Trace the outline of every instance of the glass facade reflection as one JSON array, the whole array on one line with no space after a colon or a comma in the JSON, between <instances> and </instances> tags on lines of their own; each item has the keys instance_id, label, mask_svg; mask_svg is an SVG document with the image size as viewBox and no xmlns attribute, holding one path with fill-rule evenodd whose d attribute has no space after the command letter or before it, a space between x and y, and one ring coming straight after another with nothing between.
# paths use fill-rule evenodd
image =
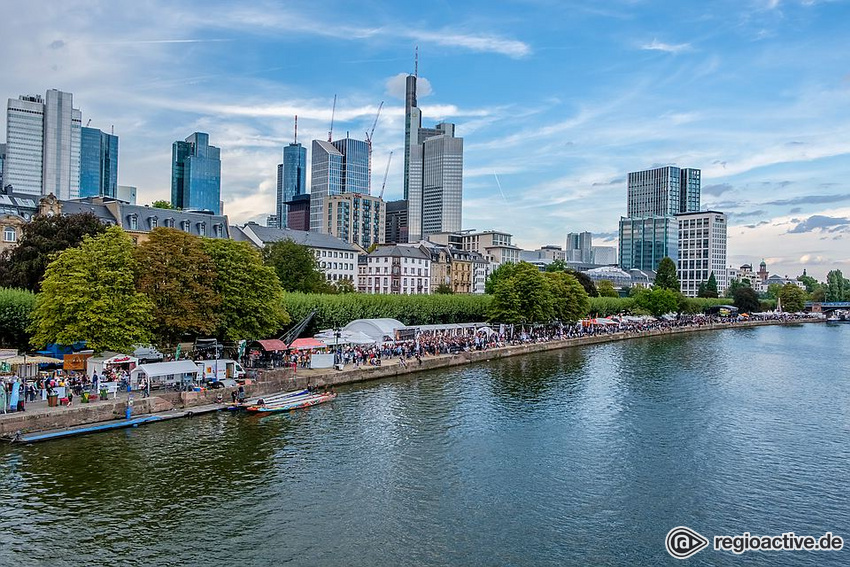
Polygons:
<instances>
[{"instance_id":1,"label":"glass facade reflection","mask_svg":"<svg viewBox=\"0 0 850 567\"><path fill-rule=\"evenodd\" d=\"M637 269L644 271L656 271L660 262L665 256L671 258L674 262L678 262L678 222L674 216L650 216L635 218L621 218L619 225L619 245L620 265L625 270Z\"/></svg>"},{"instance_id":2,"label":"glass facade reflection","mask_svg":"<svg viewBox=\"0 0 850 567\"><path fill-rule=\"evenodd\" d=\"M314 140L312 147L311 201L310 230L333 234L335 220L325 202L326 196L353 193L368 195L370 190L369 176L370 160L368 145L365 141L347 138L331 142Z\"/></svg>"},{"instance_id":3,"label":"glass facade reflection","mask_svg":"<svg viewBox=\"0 0 850 567\"><path fill-rule=\"evenodd\" d=\"M306 148L298 143L291 143L283 149L283 163L278 166L277 200L276 212L278 228L287 228L287 220L289 207L286 203L290 201L297 195L306 194Z\"/></svg>"},{"instance_id":4,"label":"glass facade reflection","mask_svg":"<svg viewBox=\"0 0 850 567\"><path fill-rule=\"evenodd\" d=\"M111 134L105 133L98 129L83 127L81 131L80 170L80 197L104 196L111 197L117 197L118 143L118 137Z\"/></svg>"},{"instance_id":5,"label":"glass facade reflection","mask_svg":"<svg viewBox=\"0 0 850 567\"><path fill-rule=\"evenodd\" d=\"M172 150L172 204L179 209L212 211L216 215L220 214L220 176L221 165L219 148L209 145L209 136L205 133L196 132L184 141L174 142Z\"/></svg>"}]
</instances>

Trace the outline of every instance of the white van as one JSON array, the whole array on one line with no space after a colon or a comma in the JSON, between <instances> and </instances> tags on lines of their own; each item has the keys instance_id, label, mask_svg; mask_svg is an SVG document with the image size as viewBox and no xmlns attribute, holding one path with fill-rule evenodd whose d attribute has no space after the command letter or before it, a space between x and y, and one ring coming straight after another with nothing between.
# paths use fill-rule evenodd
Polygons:
<instances>
[{"instance_id":1,"label":"white van","mask_svg":"<svg viewBox=\"0 0 850 567\"><path fill-rule=\"evenodd\" d=\"M227 380L244 381L246 373L243 368L237 361L230 359L219 359L217 360L204 360L195 362L200 371L201 379L206 382L223 382Z\"/></svg>"}]
</instances>

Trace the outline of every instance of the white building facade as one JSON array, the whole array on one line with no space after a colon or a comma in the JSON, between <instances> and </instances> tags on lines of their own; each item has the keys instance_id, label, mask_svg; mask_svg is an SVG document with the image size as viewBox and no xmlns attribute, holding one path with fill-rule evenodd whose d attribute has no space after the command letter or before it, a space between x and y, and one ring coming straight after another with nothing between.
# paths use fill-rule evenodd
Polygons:
<instances>
[{"instance_id":1,"label":"white building facade","mask_svg":"<svg viewBox=\"0 0 850 567\"><path fill-rule=\"evenodd\" d=\"M718 293L722 295L728 286L727 273L727 219L725 213L714 211L704 211L675 215L678 222L678 247L679 253L677 271L682 293L690 297L697 297L700 284L707 282L713 272L716 281Z\"/></svg>"},{"instance_id":2,"label":"white building facade","mask_svg":"<svg viewBox=\"0 0 850 567\"><path fill-rule=\"evenodd\" d=\"M431 294L430 279L431 264L430 255L418 247L410 246L384 246L378 248L367 256L365 273L361 273L358 285L358 290L364 293L375 294Z\"/></svg>"}]
</instances>

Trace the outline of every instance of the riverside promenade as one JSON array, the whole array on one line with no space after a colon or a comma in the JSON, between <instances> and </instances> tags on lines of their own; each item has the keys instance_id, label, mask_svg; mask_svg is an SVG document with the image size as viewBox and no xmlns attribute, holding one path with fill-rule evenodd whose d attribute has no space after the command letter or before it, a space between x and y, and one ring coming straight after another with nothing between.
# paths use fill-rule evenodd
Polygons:
<instances>
[{"instance_id":1,"label":"riverside promenade","mask_svg":"<svg viewBox=\"0 0 850 567\"><path fill-rule=\"evenodd\" d=\"M319 370L282 368L269 370L258 370L256 378L244 387L247 395L254 398L283 391L299 389L309 386L317 387L336 386L405 375L423 371L451 367L532 353L618 341L738 328L824 322L824 319L793 319L723 323L708 323L697 326L672 327L633 332L619 332L506 346L458 353L423 357L421 364L410 358L405 366L396 359L385 359L380 366L348 366L342 370L328 369ZM71 407L47 407L46 402L38 402L28 405L26 411L0 415L0 438L11 438L17 434L51 431L124 419L128 401L128 393L121 393L114 399L84 404L77 402ZM189 415L212 411L225 405L215 403L220 394L227 403L230 399L232 388L194 392L162 392L143 399L138 391L132 394L132 417L155 414L170 415Z\"/></svg>"}]
</instances>

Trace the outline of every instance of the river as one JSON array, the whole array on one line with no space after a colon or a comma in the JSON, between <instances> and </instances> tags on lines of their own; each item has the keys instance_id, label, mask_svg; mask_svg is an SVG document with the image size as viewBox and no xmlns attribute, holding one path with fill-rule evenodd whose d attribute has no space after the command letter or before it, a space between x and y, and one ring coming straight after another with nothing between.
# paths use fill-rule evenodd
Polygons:
<instances>
[{"instance_id":1,"label":"river","mask_svg":"<svg viewBox=\"0 0 850 567\"><path fill-rule=\"evenodd\" d=\"M744 533L821 535L828 530L850 539L850 503L846 490L850 475L850 387L846 354L850 352L850 325L810 324L727 330L602 344L435 371L343 388L336 402L284 415L257 417L217 414L29 446L0 446L0 565L234 565L387 566L410 565L639 565L680 564L665 552L664 537L673 526L685 525L708 537ZM850 541L841 552L750 552L740 555L705 548L686 562L695 565L850 565Z\"/></svg>"}]
</instances>

